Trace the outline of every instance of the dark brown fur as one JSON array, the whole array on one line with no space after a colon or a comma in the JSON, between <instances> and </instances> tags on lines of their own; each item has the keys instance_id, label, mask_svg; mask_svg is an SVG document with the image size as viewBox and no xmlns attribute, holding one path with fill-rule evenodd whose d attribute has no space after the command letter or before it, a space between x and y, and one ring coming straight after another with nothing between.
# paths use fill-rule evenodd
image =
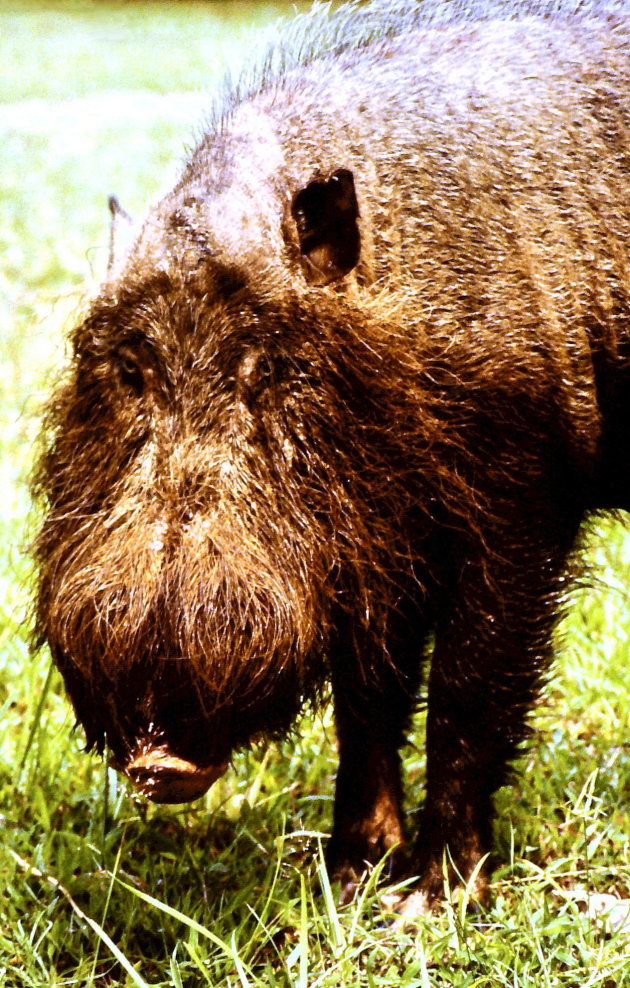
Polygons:
<instances>
[{"instance_id":1,"label":"dark brown fur","mask_svg":"<svg viewBox=\"0 0 630 988\"><path fill-rule=\"evenodd\" d=\"M444 846L465 879L491 845L491 799L527 734L526 719L550 660L550 636L565 589L567 561L586 510L630 505L627 229L630 222L630 63L628 22L594 4L540 18L530 2L500 21L481 4L470 14L433 4L383 3L315 22L333 53L318 55L315 44L280 70L267 69L239 94L229 96L174 189L151 213L128 256L112 272L73 337L74 355L66 381L51 401L36 487L48 509L36 549L39 572L37 634L49 643L91 747L110 747L120 767L152 798L190 798L216 777L236 747L285 733L304 702L332 682L341 758L329 863L348 891L369 861L403 840L399 760L430 635L434 642L429 678L426 805L408 866L426 901L440 896Z\"/></svg>"}]
</instances>

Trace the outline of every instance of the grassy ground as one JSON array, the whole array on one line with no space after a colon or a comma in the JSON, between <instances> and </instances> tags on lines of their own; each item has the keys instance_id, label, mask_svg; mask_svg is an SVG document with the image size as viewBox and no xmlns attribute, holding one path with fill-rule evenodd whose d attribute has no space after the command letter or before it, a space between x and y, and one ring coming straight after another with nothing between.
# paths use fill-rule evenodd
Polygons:
<instances>
[{"instance_id":1,"label":"grassy ground","mask_svg":"<svg viewBox=\"0 0 630 988\"><path fill-rule=\"evenodd\" d=\"M321 868L320 841L330 825L335 742L327 715L304 722L294 742L237 757L235 768L200 803L184 808L150 808L127 795L101 762L84 754L57 676L49 676L47 655L30 659L26 642L28 565L22 554L29 508L24 485L39 404L54 370L64 359L63 333L84 296L103 271L106 249L106 195L115 190L128 210L138 213L168 180L202 110L204 93L224 60L236 57L244 20L267 20L274 5L202 3L1 3L0 8L0 332L1 529L0 534L0 865L4 895L0 895L0 986L118 985L334 988L461 986L630 986L630 932L613 909L596 918L594 906L614 907L630 897L627 734L630 538L619 524L599 522L589 552L597 573L591 588L578 597L559 638L558 675L537 718L540 731L514 787L498 794L497 845L504 864L495 875L493 908L474 920L452 904L412 929L396 930L383 921L372 883L356 903L339 911ZM407 753L410 783L422 784L422 746Z\"/></svg>"}]
</instances>

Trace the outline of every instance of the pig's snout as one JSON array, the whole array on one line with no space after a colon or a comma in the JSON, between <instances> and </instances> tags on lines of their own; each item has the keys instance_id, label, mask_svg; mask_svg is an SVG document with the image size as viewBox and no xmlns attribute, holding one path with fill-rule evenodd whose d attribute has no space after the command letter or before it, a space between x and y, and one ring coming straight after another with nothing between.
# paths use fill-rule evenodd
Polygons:
<instances>
[{"instance_id":1,"label":"pig's snout","mask_svg":"<svg viewBox=\"0 0 630 988\"><path fill-rule=\"evenodd\" d=\"M200 798L225 771L228 763L201 767L187 760L171 754L163 748L142 751L121 769L138 792L156 803L180 803L187 802Z\"/></svg>"}]
</instances>

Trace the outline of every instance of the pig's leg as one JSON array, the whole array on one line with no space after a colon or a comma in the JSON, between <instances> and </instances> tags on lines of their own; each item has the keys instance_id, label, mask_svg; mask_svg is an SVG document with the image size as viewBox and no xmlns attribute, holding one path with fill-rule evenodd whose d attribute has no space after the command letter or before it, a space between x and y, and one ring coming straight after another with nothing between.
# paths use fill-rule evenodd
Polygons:
<instances>
[{"instance_id":1,"label":"pig's leg","mask_svg":"<svg viewBox=\"0 0 630 988\"><path fill-rule=\"evenodd\" d=\"M333 689L339 753L339 767L336 785L333 832L327 849L327 863L331 875L342 883L341 902L349 901L368 864L374 864L390 849L404 845L401 772L399 750L406 741L410 718L414 708L421 665L421 635L417 620L412 618L408 626L399 612L398 618L404 626L389 645L392 664L368 671L358 669L351 648L338 647L333 658ZM387 874L395 874L402 855L393 853Z\"/></svg>"},{"instance_id":2,"label":"pig's leg","mask_svg":"<svg viewBox=\"0 0 630 988\"><path fill-rule=\"evenodd\" d=\"M409 897L401 911L411 913L430 905L443 894L445 868L451 884L466 882L483 856L490 852L492 837L492 794L509 779L509 766L528 734L527 716L537 696L550 659L551 635L561 600L562 571L577 528L557 516L555 531L549 518L541 522L538 530L517 533L515 521L509 526L513 540L500 546L488 557L467 559L444 602L444 616L438 623L430 675L427 726L427 797L410 871L421 876L417 892ZM472 895L482 903L486 897L487 867L478 878Z\"/></svg>"}]
</instances>

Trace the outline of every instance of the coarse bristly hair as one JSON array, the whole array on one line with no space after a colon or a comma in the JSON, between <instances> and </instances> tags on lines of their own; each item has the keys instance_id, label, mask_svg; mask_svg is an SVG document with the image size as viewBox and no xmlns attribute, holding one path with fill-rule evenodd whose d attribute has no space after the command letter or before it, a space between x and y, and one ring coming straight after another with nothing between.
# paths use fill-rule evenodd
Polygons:
<instances>
[{"instance_id":1,"label":"coarse bristly hair","mask_svg":"<svg viewBox=\"0 0 630 988\"><path fill-rule=\"evenodd\" d=\"M288 28L250 74L222 91L206 131L171 191L151 210L127 255L116 257L101 290L72 335L72 360L49 405L34 486L46 512L37 543L36 637L49 644L91 746L109 747L127 775L142 750L145 793L189 798L220 772L236 747L286 732L300 707L331 681L341 751L330 862L345 882L403 839L400 755L431 637L427 727L427 802L413 865L430 900L442 894L444 846L466 880L490 848L491 799L527 734L527 717L550 663L552 630L563 599L578 528L587 510L629 506L630 267L627 260L630 60L627 13L622 3L376 3L320 7Z\"/></svg>"},{"instance_id":2,"label":"coarse bristly hair","mask_svg":"<svg viewBox=\"0 0 630 988\"><path fill-rule=\"evenodd\" d=\"M277 22L257 40L244 68L233 71L229 68L208 117L208 130L216 130L232 108L273 86L281 85L292 72L312 62L335 60L369 46L377 53L380 46L387 46L390 40L423 29L437 28L495 19L505 21L534 17L546 19L623 15L626 10L626 0L370 0L357 0L339 5L316 0L309 11Z\"/></svg>"}]
</instances>

